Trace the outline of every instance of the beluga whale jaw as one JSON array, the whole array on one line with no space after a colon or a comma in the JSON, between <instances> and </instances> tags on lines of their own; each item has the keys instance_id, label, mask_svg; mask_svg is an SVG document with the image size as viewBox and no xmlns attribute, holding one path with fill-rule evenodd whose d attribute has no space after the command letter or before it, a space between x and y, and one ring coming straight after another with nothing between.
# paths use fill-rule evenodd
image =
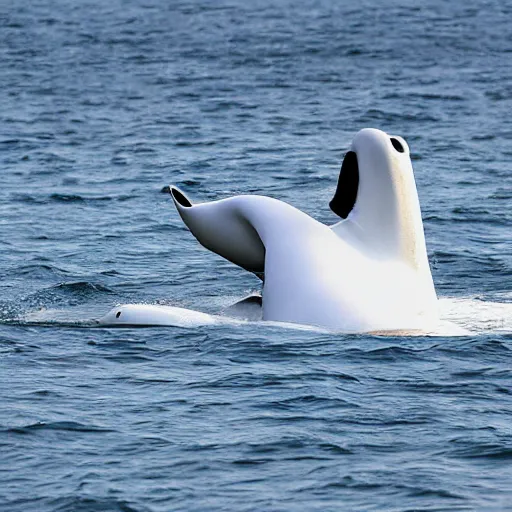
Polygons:
<instances>
[{"instance_id":1,"label":"beluga whale jaw","mask_svg":"<svg viewBox=\"0 0 512 512\"><path fill-rule=\"evenodd\" d=\"M203 246L251 272L264 275L262 298L263 320L277 321L312 325L343 332L369 332L373 331L430 329L437 321L437 300L427 256L420 208L408 146L402 138L374 129L364 129L357 133L343 162L336 191L329 206L342 219L333 226L324 225L298 209L277 199L256 195L243 195L205 203L193 203L178 187L170 186L170 194L181 217L192 233Z\"/></svg>"}]
</instances>

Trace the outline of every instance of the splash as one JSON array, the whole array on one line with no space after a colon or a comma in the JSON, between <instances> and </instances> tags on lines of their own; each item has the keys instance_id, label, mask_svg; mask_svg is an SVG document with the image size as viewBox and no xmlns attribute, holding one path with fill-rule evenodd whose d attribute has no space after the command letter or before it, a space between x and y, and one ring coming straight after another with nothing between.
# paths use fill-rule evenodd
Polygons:
<instances>
[{"instance_id":1,"label":"splash","mask_svg":"<svg viewBox=\"0 0 512 512\"><path fill-rule=\"evenodd\" d=\"M13 317L11 312L10 318L3 318L1 323L7 323L21 325L67 327L126 327L133 326L142 327L159 326L193 328L217 325L265 325L271 327L326 333L324 328L279 322L265 322L260 319L257 310L257 301L249 301L245 298L229 307L222 307L220 314L210 314L190 309L168 305L136 304L115 307L106 315L89 305L76 308L48 308L42 307ZM472 297L444 297L439 299L440 322L428 331L391 331L373 332L369 334L384 336L441 336L446 337L488 334L506 334L512 332L512 302L507 302L511 297L502 297L503 302L491 302ZM120 311L130 313L126 308L139 308L147 316L150 312L156 315L152 321L145 322L121 323L115 315Z\"/></svg>"},{"instance_id":2,"label":"splash","mask_svg":"<svg viewBox=\"0 0 512 512\"><path fill-rule=\"evenodd\" d=\"M512 302L492 302L481 300L477 298L452 298L447 297L439 299L439 309L441 320L446 323L450 323L468 331L471 334L506 333L512 332Z\"/></svg>"}]
</instances>

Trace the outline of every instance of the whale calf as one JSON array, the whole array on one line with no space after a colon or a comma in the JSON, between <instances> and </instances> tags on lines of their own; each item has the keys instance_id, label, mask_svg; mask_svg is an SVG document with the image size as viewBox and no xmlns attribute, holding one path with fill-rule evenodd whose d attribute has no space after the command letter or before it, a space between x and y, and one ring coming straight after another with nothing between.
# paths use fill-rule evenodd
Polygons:
<instances>
[{"instance_id":1,"label":"whale calf","mask_svg":"<svg viewBox=\"0 0 512 512\"><path fill-rule=\"evenodd\" d=\"M126 304L111 309L110 312L98 320L98 324L105 327L112 326L118 327L149 326L165 326L188 327L195 327L201 325L211 325L217 323L217 317L201 312L179 307L160 305L138 304Z\"/></svg>"},{"instance_id":2,"label":"whale calf","mask_svg":"<svg viewBox=\"0 0 512 512\"><path fill-rule=\"evenodd\" d=\"M335 193L329 205L340 221L331 226L325 225L289 204L273 198L256 195L244 195L203 203L195 203L178 188L170 185L169 190L180 216L191 232L203 246L248 271L263 277L262 304L262 320L310 325L345 332L365 332L395 330L429 330L438 320L437 299L428 261L419 201L408 146L404 139L367 127L356 134L342 164ZM143 314L131 321L145 321Z\"/></svg>"}]
</instances>

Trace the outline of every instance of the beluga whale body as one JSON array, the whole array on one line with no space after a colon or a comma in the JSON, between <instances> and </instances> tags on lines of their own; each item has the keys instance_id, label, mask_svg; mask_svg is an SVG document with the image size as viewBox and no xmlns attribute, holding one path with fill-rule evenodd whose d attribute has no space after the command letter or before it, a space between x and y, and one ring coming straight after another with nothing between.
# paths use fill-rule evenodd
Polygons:
<instances>
[{"instance_id":1,"label":"beluga whale body","mask_svg":"<svg viewBox=\"0 0 512 512\"><path fill-rule=\"evenodd\" d=\"M335 194L330 203L331 210L341 218L332 227L321 223L291 205L273 198L256 195L243 195L205 203L193 203L178 187L170 186L170 193L180 216L191 232L203 246L241 267L263 277L262 304L263 320L309 325L345 332L365 332L399 330L429 330L437 321L437 299L428 261L420 208L408 146L403 139L376 129L364 129L357 133L343 161Z\"/></svg>"}]
</instances>

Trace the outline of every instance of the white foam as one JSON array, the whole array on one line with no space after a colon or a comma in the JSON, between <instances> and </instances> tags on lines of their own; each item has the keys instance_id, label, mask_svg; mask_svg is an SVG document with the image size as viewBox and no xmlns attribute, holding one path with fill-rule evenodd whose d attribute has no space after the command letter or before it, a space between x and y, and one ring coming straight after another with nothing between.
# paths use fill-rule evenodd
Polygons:
<instances>
[{"instance_id":1,"label":"white foam","mask_svg":"<svg viewBox=\"0 0 512 512\"><path fill-rule=\"evenodd\" d=\"M78 310L74 308L72 312L68 309L41 309L27 313L17 321L32 324L70 326L70 325L88 327L95 325L108 327L145 326L163 326L193 328L208 325L260 325L288 329L323 333L332 332L320 327L280 322L254 321L254 318L232 317L227 310L224 315L213 315L194 310L172 306L140 304L133 304L115 307L98 321L90 321L92 310ZM504 302L491 302L472 297L441 297L438 302L440 322L427 331L379 331L371 334L391 336L462 336L495 333L512 333L512 297L504 296ZM121 310L121 316L116 316Z\"/></svg>"},{"instance_id":2,"label":"white foam","mask_svg":"<svg viewBox=\"0 0 512 512\"><path fill-rule=\"evenodd\" d=\"M487 333L508 333L512 332L512 302L491 302L469 297L463 298L455 298L445 297L439 299L439 311L441 319L444 322L453 324L458 327L466 330L470 333L480 334Z\"/></svg>"}]
</instances>

